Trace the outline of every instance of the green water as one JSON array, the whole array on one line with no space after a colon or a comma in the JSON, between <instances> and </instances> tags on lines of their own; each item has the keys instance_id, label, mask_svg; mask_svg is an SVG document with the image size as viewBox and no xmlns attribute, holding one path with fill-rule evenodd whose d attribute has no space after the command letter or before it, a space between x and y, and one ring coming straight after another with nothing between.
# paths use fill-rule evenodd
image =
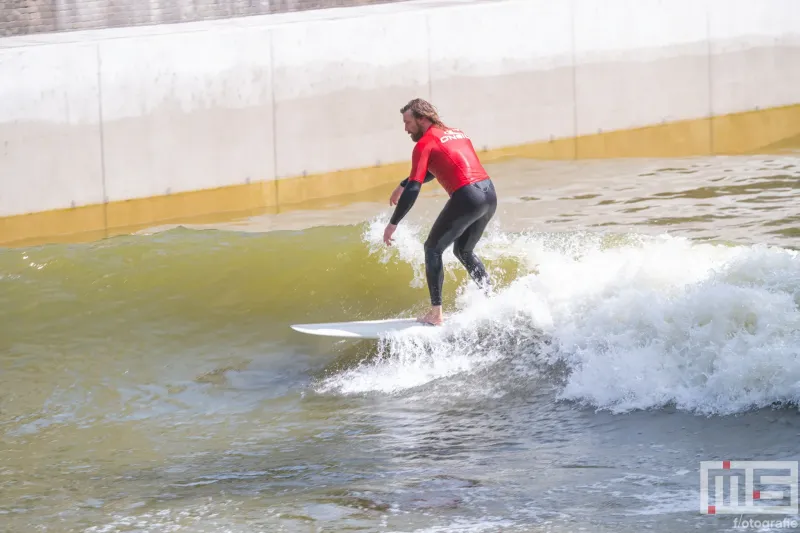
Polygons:
<instances>
[{"instance_id":1,"label":"green water","mask_svg":"<svg viewBox=\"0 0 800 533\"><path fill-rule=\"evenodd\" d=\"M301 335L288 328L292 323L366 319L417 314L426 305L421 242L445 198L430 187L399 232L397 247L388 251L378 240L389 210L384 199L320 213L298 211L215 225L165 228L83 244L60 244L0 249L0 531L106 532L127 531L612 531L726 529L730 523L697 514L697 462L719 456L795 459L800 423L797 414L800 270L797 248L798 158L779 158L707 158L694 160L557 163L515 162L492 166L502 206L479 251L495 277L499 295L488 301L475 294L452 256L446 256L445 307L463 312L464 321L430 339L402 338L359 342Z\"/></svg>"}]
</instances>

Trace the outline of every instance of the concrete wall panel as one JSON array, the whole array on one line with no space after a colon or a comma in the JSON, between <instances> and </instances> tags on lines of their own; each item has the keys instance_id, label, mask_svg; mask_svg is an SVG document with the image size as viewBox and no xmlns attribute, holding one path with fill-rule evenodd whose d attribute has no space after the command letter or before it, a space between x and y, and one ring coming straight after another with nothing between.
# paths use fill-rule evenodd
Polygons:
<instances>
[{"instance_id":1,"label":"concrete wall panel","mask_svg":"<svg viewBox=\"0 0 800 533\"><path fill-rule=\"evenodd\" d=\"M709 17L712 84L712 109L715 114L731 113L794 104L800 101L800 3L796 0L710 0L710 13Z\"/></svg>"},{"instance_id":2,"label":"concrete wall panel","mask_svg":"<svg viewBox=\"0 0 800 533\"><path fill-rule=\"evenodd\" d=\"M102 100L107 193L110 201L158 195L237 184L274 178L270 34L266 29L250 28L236 31L199 32L107 41L101 47Z\"/></svg>"},{"instance_id":3,"label":"concrete wall panel","mask_svg":"<svg viewBox=\"0 0 800 533\"><path fill-rule=\"evenodd\" d=\"M572 17L569 3L544 0L525 0L493 4L482 4L430 11L429 22L432 98L447 124L464 129L478 148L493 148L574 135L574 102L572 58Z\"/></svg>"},{"instance_id":4,"label":"concrete wall panel","mask_svg":"<svg viewBox=\"0 0 800 533\"><path fill-rule=\"evenodd\" d=\"M0 192L0 214L9 215L70 207L103 202L103 188L98 100L97 48L95 44L0 49Z\"/></svg>"},{"instance_id":5,"label":"concrete wall panel","mask_svg":"<svg viewBox=\"0 0 800 533\"><path fill-rule=\"evenodd\" d=\"M706 7L706 0L610 0L602 3L592 0L575 0L575 31L578 134L590 134L612 130L638 127L672 121L708 116L710 108Z\"/></svg>"},{"instance_id":6,"label":"concrete wall panel","mask_svg":"<svg viewBox=\"0 0 800 533\"><path fill-rule=\"evenodd\" d=\"M330 172L407 160L413 147L404 131L399 109L411 98L429 96L426 21L423 12L402 13L285 25L274 28L274 54L277 177Z\"/></svg>"}]
</instances>

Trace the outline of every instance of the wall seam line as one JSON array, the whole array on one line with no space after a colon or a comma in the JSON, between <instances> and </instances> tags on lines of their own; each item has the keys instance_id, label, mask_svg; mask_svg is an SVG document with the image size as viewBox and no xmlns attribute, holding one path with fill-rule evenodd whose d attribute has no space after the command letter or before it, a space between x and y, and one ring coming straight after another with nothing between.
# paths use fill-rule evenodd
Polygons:
<instances>
[{"instance_id":1,"label":"wall seam line","mask_svg":"<svg viewBox=\"0 0 800 533\"><path fill-rule=\"evenodd\" d=\"M100 152L101 178L102 191L103 219L104 237L109 237L108 208L109 201L107 192L105 154L104 135L104 125L102 79L102 61L101 48L98 43L95 47L96 51L97 68L98 98L98 110L99 130Z\"/></svg>"},{"instance_id":2,"label":"wall seam line","mask_svg":"<svg viewBox=\"0 0 800 533\"><path fill-rule=\"evenodd\" d=\"M270 85L271 89L272 123L272 140L273 162L273 178L275 194L275 209L277 214L279 211L279 206L278 167L277 160L278 156L277 145L278 140L277 135L277 113L275 83L275 65L274 42L274 29L269 29L269 36L270 58Z\"/></svg>"},{"instance_id":3,"label":"wall seam line","mask_svg":"<svg viewBox=\"0 0 800 533\"><path fill-rule=\"evenodd\" d=\"M572 79L573 101L573 115L572 119L573 125L573 159L579 159L578 118L577 70L576 36L575 25L576 0L571 0L570 18L571 24L571 42L572 64Z\"/></svg>"},{"instance_id":4,"label":"wall seam line","mask_svg":"<svg viewBox=\"0 0 800 533\"><path fill-rule=\"evenodd\" d=\"M713 155L715 150L714 141L714 117L713 94L713 80L712 57L712 47L710 26L711 22L711 0L706 0L706 28L707 50L707 71L708 93L709 116L708 121L709 149L709 153Z\"/></svg>"},{"instance_id":5,"label":"wall seam line","mask_svg":"<svg viewBox=\"0 0 800 533\"><path fill-rule=\"evenodd\" d=\"M427 47L426 45L427 53L427 67L428 89L428 97L430 102L433 102L432 82L431 49L431 41L430 20L429 13L425 13L426 31Z\"/></svg>"}]
</instances>

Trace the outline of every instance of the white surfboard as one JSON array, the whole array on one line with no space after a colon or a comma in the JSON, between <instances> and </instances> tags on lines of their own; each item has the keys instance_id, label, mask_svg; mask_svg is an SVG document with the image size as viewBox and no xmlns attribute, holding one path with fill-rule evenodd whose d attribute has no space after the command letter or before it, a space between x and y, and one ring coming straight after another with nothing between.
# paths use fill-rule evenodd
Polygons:
<instances>
[{"instance_id":1,"label":"white surfboard","mask_svg":"<svg viewBox=\"0 0 800 533\"><path fill-rule=\"evenodd\" d=\"M408 331L417 328L427 331L436 326L424 324L413 318L406 319L389 319L325 323L299 324L291 325L292 329L299 332L314 335L348 338L377 339L391 332Z\"/></svg>"}]
</instances>

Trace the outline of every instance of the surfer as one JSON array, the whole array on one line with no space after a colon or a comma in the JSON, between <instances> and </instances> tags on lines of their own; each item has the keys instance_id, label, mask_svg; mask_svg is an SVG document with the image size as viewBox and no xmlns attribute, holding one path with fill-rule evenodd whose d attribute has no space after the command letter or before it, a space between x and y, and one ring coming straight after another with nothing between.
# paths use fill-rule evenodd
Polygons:
<instances>
[{"instance_id":1,"label":"surfer","mask_svg":"<svg viewBox=\"0 0 800 533\"><path fill-rule=\"evenodd\" d=\"M406 131L415 143L410 174L390 195L390 205L397 205L384 233L384 242L391 247L392 236L403 217L408 213L418 196L422 184L431 181L435 177L448 194L449 199L433 225L424 246L427 284L429 289L431 309L417 319L421 322L438 325L442 323L442 289L444 277L442 255L445 249L452 244L454 254L464 266L471 277L481 288L489 289L490 280L483 264L473 251L496 210L497 198L493 183L481 163L468 136L458 129L449 127L442 123L434 106L425 100L417 98L412 100L401 109Z\"/></svg>"}]
</instances>

